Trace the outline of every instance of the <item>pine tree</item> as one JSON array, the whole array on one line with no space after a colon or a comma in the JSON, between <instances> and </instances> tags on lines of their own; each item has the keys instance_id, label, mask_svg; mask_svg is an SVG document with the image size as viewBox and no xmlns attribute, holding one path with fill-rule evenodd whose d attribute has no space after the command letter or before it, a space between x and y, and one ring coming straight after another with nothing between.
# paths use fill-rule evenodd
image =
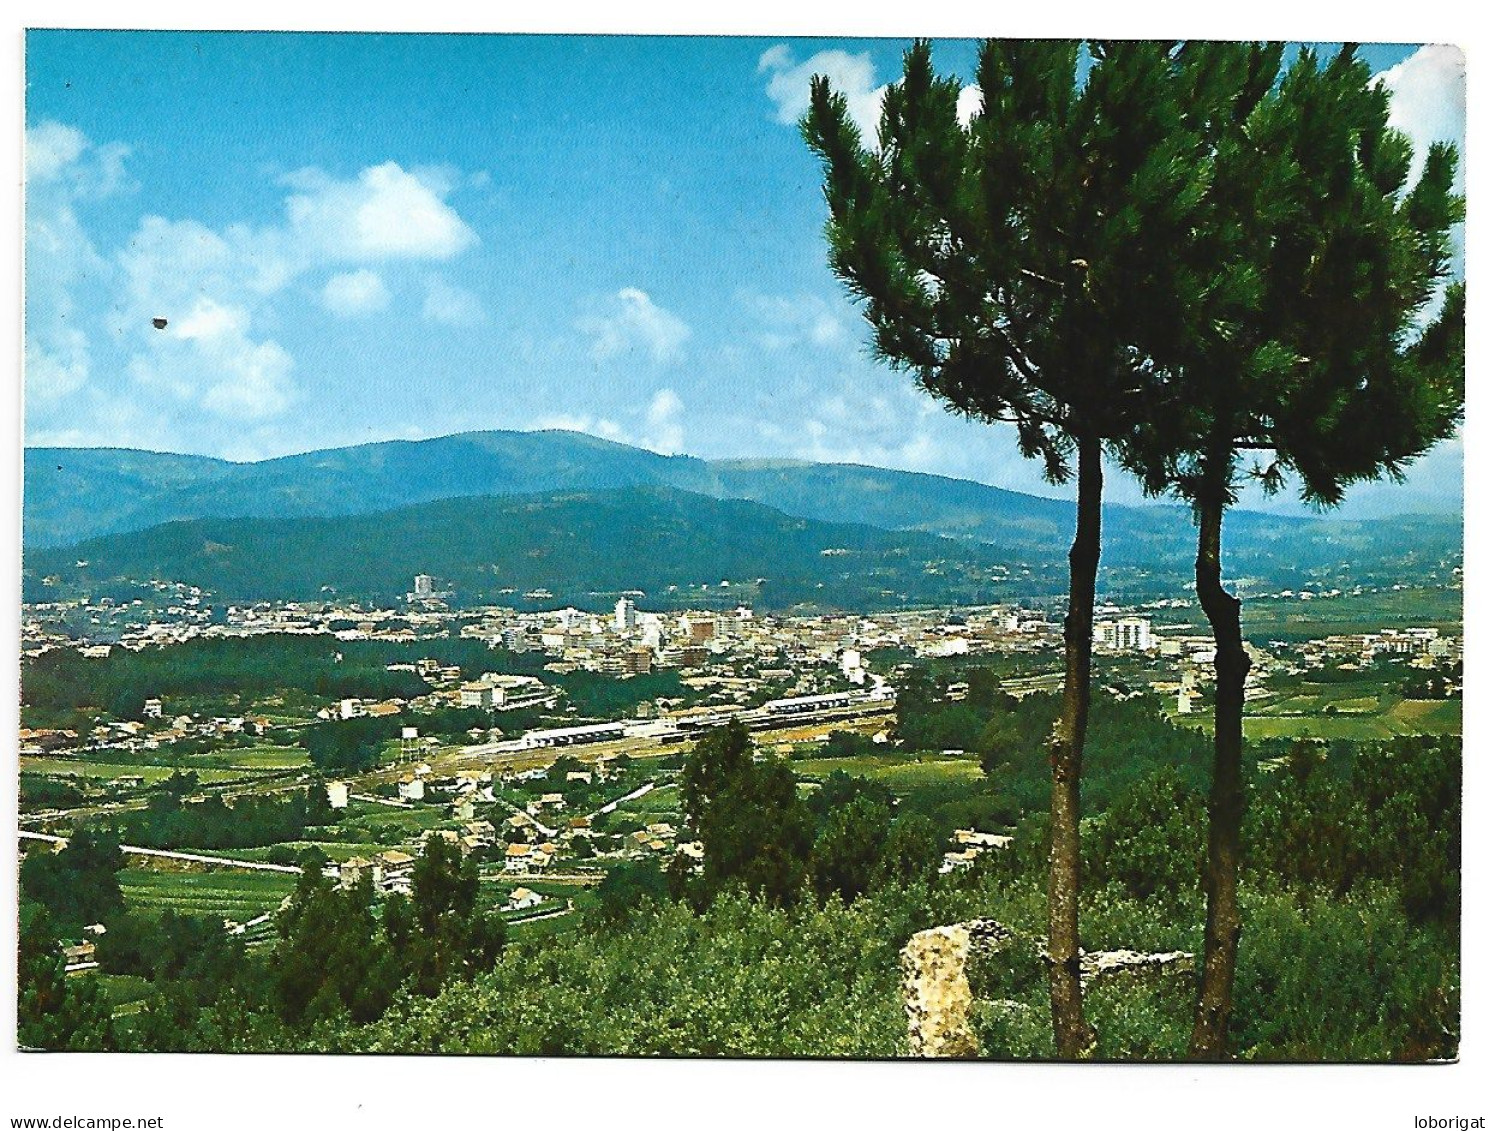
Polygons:
<instances>
[{"instance_id":1,"label":"pine tree","mask_svg":"<svg viewBox=\"0 0 1495 1131\"><path fill-rule=\"evenodd\" d=\"M959 81L934 76L927 42L907 52L902 82L887 89L878 137L865 147L842 98L822 76L813 80L804 136L823 161L831 265L864 307L877 356L906 372L954 413L985 422L1010 422L1023 456L1040 459L1050 481L1077 480L1076 532L1070 551L1063 710L1050 742L1052 774L1048 952L1056 1049L1061 1057L1082 1057L1094 1041L1083 1015L1079 960L1079 786L1089 706L1093 611L1101 544L1102 456L1146 419L1146 391L1157 382L1151 350L1175 346L1178 312L1196 302L1202 281L1179 252L1196 234L1211 158L1207 125L1220 114L1217 99L1250 97L1211 79L1231 45L1091 43L1083 76L1078 42L988 41L980 49L977 74L980 107L965 125L958 119Z\"/></svg>"},{"instance_id":2,"label":"pine tree","mask_svg":"<svg viewBox=\"0 0 1495 1131\"><path fill-rule=\"evenodd\" d=\"M1172 491L1193 505L1198 525L1196 593L1214 634L1216 683L1204 966L1189 1053L1205 1060L1225 1057L1241 918L1237 895L1244 799L1242 768L1244 693L1250 662L1243 644L1240 603L1222 584L1221 527L1253 452L1267 462L1253 470L1271 491L1296 472L1305 501L1334 506L1350 483L1385 475L1398 478L1405 464L1453 432L1462 412L1463 286L1449 285L1433 322L1419 324L1449 270L1449 229L1462 217L1462 201L1451 192L1457 155L1449 145L1432 146L1417 184L1408 187L1411 145L1388 127L1388 96L1348 45L1326 65L1304 50L1262 99L1220 117L1212 128L1216 156L1199 237L1182 249L1208 283L1151 396L1160 410L1121 447L1126 461L1153 492Z\"/></svg>"}]
</instances>

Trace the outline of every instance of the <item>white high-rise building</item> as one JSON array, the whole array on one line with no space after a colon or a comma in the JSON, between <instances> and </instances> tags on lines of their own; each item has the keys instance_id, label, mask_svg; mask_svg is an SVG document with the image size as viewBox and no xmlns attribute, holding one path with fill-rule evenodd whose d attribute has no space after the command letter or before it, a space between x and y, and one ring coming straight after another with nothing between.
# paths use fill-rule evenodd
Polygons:
<instances>
[{"instance_id":1,"label":"white high-rise building","mask_svg":"<svg viewBox=\"0 0 1495 1131\"><path fill-rule=\"evenodd\" d=\"M614 619L614 630L620 634L632 632L637 624L637 612L633 600L626 598L620 598L615 606Z\"/></svg>"},{"instance_id":2,"label":"white high-rise building","mask_svg":"<svg viewBox=\"0 0 1495 1131\"><path fill-rule=\"evenodd\" d=\"M414 592L417 597L431 597L434 593L434 580L432 576L422 574L414 576Z\"/></svg>"},{"instance_id":3,"label":"white high-rise building","mask_svg":"<svg viewBox=\"0 0 1495 1131\"><path fill-rule=\"evenodd\" d=\"M1154 646L1149 618L1132 616L1101 620L1095 623L1093 640L1096 645L1108 651L1148 651Z\"/></svg>"},{"instance_id":4,"label":"white high-rise building","mask_svg":"<svg viewBox=\"0 0 1495 1131\"><path fill-rule=\"evenodd\" d=\"M663 637L663 627L658 616L654 614L646 614L642 621L642 642L645 646L655 649L660 649Z\"/></svg>"}]
</instances>

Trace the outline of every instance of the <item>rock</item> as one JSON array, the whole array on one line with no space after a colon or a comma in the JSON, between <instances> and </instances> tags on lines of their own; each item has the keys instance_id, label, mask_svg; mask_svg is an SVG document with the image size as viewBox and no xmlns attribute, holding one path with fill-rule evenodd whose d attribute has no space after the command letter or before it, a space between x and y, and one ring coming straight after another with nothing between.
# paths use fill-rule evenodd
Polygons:
<instances>
[{"instance_id":1,"label":"rock","mask_svg":"<svg viewBox=\"0 0 1495 1131\"><path fill-rule=\"evenodd\" d=\"M1093 953L1081 953L1081 984L1088 984L1097 979L1126 974L1144 976L1189 974L1193 968L1193 954L1177 951L1150 954L1123 949Z\"/></svg>"},{"instance_id":2,"label":"rock","mask_svg":"<svg viewBox=\"0 0 1495 1131\"><path fill-rule=\"evenodd\" d=\"M968 1058L980 1056L982 1051L973 1026L972 973L992 968L981 964L1003 949L1018 953L1020 961L1040 967L1047 961L1040 948L1032 943L1011 949L1006 945L1017 938L1011 930L993 919L977 919L921 931L912 936L900 955L910 1054L919 1057ZM1150 954L1125 949L1081 954L1082 981L1088 986L1101 979L1187 975L1193 968L1193 954L1179 951ZM986 1005L1007 1009L1023 1008L1018 1002L994 1001Z\"/></svg>"},{"instance_id":3,"label":"rock","mask_svg":"<svg viewBox=\"0 0 1495 1131\"><path fill-rule=\"evenodd\" d=\"M905 1004L911 1054L923 1057L975 1057L981 1050L971 1026L972 994L966 967L973 953L993 949L1010 938L1011 932L994 920L980 919L917 932L901 952Z\"/></svg>"}]
</instances>

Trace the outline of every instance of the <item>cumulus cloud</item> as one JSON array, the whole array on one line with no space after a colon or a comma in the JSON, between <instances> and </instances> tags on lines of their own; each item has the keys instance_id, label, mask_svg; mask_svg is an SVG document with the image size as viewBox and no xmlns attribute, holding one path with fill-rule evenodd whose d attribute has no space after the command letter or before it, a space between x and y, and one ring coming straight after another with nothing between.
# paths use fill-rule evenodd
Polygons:
<instances>
[{"instance_id":1,"label":"cumulus cloud","mask_svg":"<svg viewBox=\"0 0 1495 1131\"><path fill-rule=\"evenodd\" d=\"M983 108L983 101L980 89L975 85L967 85L960 90L957 100L957 117L963 125L969 125L972 119Z\"/></svg>"},{"instance_id":2,"label":"cumulus cloud","mask_svg":"<svg viewBox=\"0 0 1495 1131\"><path fill-rule=\"evenodd\" d=\"M684 441L683 413L684 407L682 399L674 390L666 388L658 390L652 399L645 414L645 431L638 441L642 446L665 455L679 454L683 449Z\"/></svg>"},{"instance_id":3,"label":"cumulus cloud","mask_svg":"<svg viewBox=\"0 0 1495 1131\"><path fill-rule=\"evenodd\" d=\"M81 324L78 292L85 287L102 288L110 274L110 265L101 257L82 226L75 207L79 201L107 196L128 187L123 165L129 150L120 145L94 145L80 130L52 121L44 121L26 131L27 190L25 223L26 279L24 363L28 396L45 406L83 389L91 377L92 355L89 338Z\"/></svg>"},{"instance_id":4,"label":"cumulus cloud","mask_svg":"<svg viewBox=\"0 0 1495 1131\"><path fill-rule=\"evenodd\" d=\"M86 136L75 128L53 121L45 121L26 131L26 173L28 184L32 185L57 179L70 165L80 157L88 146Z\"/></svg>"},{"instance_id":5,"label":"cumulus cloud","mask_svg":"<svg viewBox=\"0 0 1495 1131\"><path fill-rule=\"evenodd\" d=\"M768 73L766 92L776 107L775 120L787 125L796 124L809 108L809 87L812 76L823 75L829 79L832 88L846 97L848 110L861 135L863 144L870 147L876 145L884 97L892 83L878 84L870 55L866 53L853 54L837 49L821 51L799 63L788 45L778 44L764 51L759 60L758 73ZM969 84L960 91L957 103L957 117L966 126L983 105L979 88Z\"/></svg>"},{"instance_id":6,"label":"cumulus cloud","mask_svg":"<svg viewBox=\"0 0 1495 1131\"><path fill-rule=\"evenodd\" d=\"M428 170L408 172L392 160L364 170L353 180L338 180L316 169L303 169L283 179L295 192L286 202L290 230L304 245L317 250L326 258L359 261L395 259L449 260L478 242L478 237L445 200L451 189L450 179L440 172Z\"/></svg>"},{"instance_id":7,"label":"cumulus cloud","mask_svg":"<svg viewBox=\"0 0 1495 1131\"><path fill-rule=\"evenodd\" d=\"M446 201L453 178L441 170L412 170L389 161L342 180L315 169L304 169L281 180L290 190L281 221L263 226L236 224L216 229L194 220L146 216L116 259L124 281L117 328L132 355L126 369L137 386L234 420L262 420L288 411L300 398L292 354L260 327L277 321L276 297L306 272L347 267L330 275L317 292L321 307L341 318L364 316L387 308L392 298L378 263L448 261L476 243L478 237ZM424 317L452 325L482 321L482 310L468 293L437 279L427 284ZM69 151L69 140L58 134L40 149L44 169L52 153ZM167 333L153 330L151 319L167 318Z\"/></svg>"},{"instance_id":8,"label":"cumulus cloud","mask_svg":"<svg viewBox=\"0 0 1495 1131\"><path fill-rule=\"evenodd\" d=\"M427 290L422 309L423 317L429 321L451 326L468 326L479 325L486 321L486 314L477 296L468 290L454 285L437 276L432 276L427 282Z\"/></svg>"},{"instance_id":9,"label":"cumulus cloud","mask_svg":"<svg viewBox=\"0 0 1495 1131\"><path fill-rule=\"evenodd\" d=\"M647 293L637 288L625 288L601 305L599 312L578 320L577 327L591 339L591 357L598 362L642 353L658 364L676 362L683 356L683 347L690 334L690 329L682 319L655 303Z\"/></svg>"},{"instance_id":10,"label":"cumulus cloud","mask_svg":"<svg viewBox=\"0 0 1495 1131\"><path fill-rule=\"evenodd\" d=\"M1413 175L1417 176L1428 148L1433 142L1455 142L1463 156L1466 127L1465 85L1466 65L1464 54L1455 46L1429 45L1420 48L1406 60L1376 75L1372 81L1384 85L1390 92L1390 124L1412 140L1415 153ZM1464 164L1461 160L1456 185L1463 191Z\"/></svg>"},{"instance_id":11,"label":"cumulus cloud","mask_svg":"<svg viewBox=\"0 0 1495 1131\"><path fill-rule=\"evenodd\" d=\"M73 197L101 198L133 186L126 175L125 162L131 152L127 146L117 143L95 145L77 128L48 119L26 130L26 176L28 192L35 192L39 187L64 181Z\"/></svg>"},{"instance_id":12,"label":"cumulus cloud","mask_svg":"<svg viewBox=\"0 0 1495 1131\"><path fill-rule=\"evenodd\" d=\"M247 309L201 296L184 316L169 324L168 329L146 340L147 345L130 360L130 375L142 389L199 405L215 415L234 420L259 420L284 413L299 397L292 376L294 361L286 350L273 340L255 340L249 333L251 318Z\"/></svg>"},{"instance_id":13,"label":"cumulus cloud","mask_svg":"<svg viewBox=\"0 0 1495 1131\"><path fill-rule=\"evenodd\" d=\"M852 54L838 49L821 51L799 63L787 45L779 44L769 48L759 57L758 72L769 76L766 91L776 108L776 120L786 125L796 123L809 107L809 86L812 76L825 75L833 88L846 96L850 114L860 131L865 144L875 144L886 84L877 85L873 62L867 53Z\"/></svg>"},{"instance_id":14,"label":"cumulus cloud","mask_svg":"<svg viewBox=\"0 0 1495 1131\"><path fill-rule=\"evenodd\" d=\"M1374 76L1371 82L1383 84L1390 92L1389 120L1392 127L1407 135L1415 148L1411 178L1419 176L1429 147L1436 142L1451 142L1458 146L1460 158L1454 181L1455 192L1465 192L1466 141L1466 60L1459 48L1447 45L1423 45L1407 59ZM1453 278L1462 279L1465 273L1465 226L1459 223L1451 233ZM1421 321L1430 320L1442 305L1441 291L1422 312Z\"/></svg>"},{"instance_id":15,"label":"cumulus cloud","mask_svg":"<svg viewBox=\"0 0 1495 1131\"><path fill-rule=\"evenodd\" d=\"M578 432L668 455L680 454L684 449L685 431L683 417L685 408L683 400L672 388L661 388L656 391L645 408L624 409L619 415L628 425L606 416L583 413L557 413L547 414L530 421L528 428L540 430L552 429Z\"/></svg>"},{"instance_id":16,"label":"cumulus cloud","mask_svg":"<svg viewBox=\"0 0 1495 1131\"><path fill-rule=\"evenodd\" d=\"M771 448L801 459L949 473L952 453L938 440L943 416L933 400L891 373L872 373L869 380L843 376L837 384L802 401L797 421L760 419L756 427L761 441Z\"/></svg>"},{"instance_id":17,"label":"cumulus cloud","mask_svg":"<svg viewBox=\"0 0 1495 1131\"><path fill-rule=\"evenodd\" d=\"M383 310L389 305L390 295L381 275L366 268L331 276L320 293L322 303L330 311L340 316L350 318L363 316Z\"/></svg>"},{"instance_id":18,"label":"cumulus cloud","mask_svg":"<svg viewBox=\"0 0 1495 1131\"><path fill-rule=\"evenodd\" d=\"M808 345L823 348L839 347L849 340L850 334L840 314L830 303L815 295L783 296L750 295L745 301L749 311L763 324L763 331L756 335L759 346L774 352Z\"/></svg>"}]
</instances>

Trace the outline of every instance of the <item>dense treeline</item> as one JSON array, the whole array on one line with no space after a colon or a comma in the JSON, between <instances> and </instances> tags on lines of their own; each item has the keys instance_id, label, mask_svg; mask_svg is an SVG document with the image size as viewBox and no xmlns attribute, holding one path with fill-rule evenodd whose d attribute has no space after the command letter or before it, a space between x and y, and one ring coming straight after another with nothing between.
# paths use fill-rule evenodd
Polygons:
<instances>
[{"instance_id":1,"label":"dense treeline","mask_svg":"<svg viewBox=\"0 0 1495 1131\"><path fill-rule=\"evenodd\" d=\"M305 839L308 827L335 824L339 814L329 806L324 788L314 787L277 795L246 795L236 798L231 806L215 793L199 801L186 801L179 792L164 789L151 792L146 810L122 814L116 821L119 839L126 843L161 849L222 849L258 847Z\"/></svg>"},{"instance_id":2,"label":"dense treeline","mask_svg":"<svg viewBox=\"0 0 1495 1131\"><path fill-rule=\"evenodd\" d=\"M84 927L101 921L124 910L124 901L117 874L123 866L118 837L109 830L82 828L73 834L66 845L54 852L49 844L32 842L21 862L19 879L22 898L42 905L47 911L50 923L59 933L53 937L77 937Z\"/></svg>"},{"instance_id":3,"label":"dense treeline","mask_svg":"<svg viewBox=\"0 0 1495 1131\"><path fill-rule=\"evenodd\" d=\"M792 903L809 890L821 898L854 898L880 882L908 880L932 873L941 858L940 838L929 818L917 814L895 819L895 798L884 786L837 771L808 800L800 798L797 777L785 762L755 760L747 727L735 720L701 738L686 761L680 779L682 809L689 828L702 842L704 857L699 875L693 874L686 857L677 857L671 871L670 891L702 908L729 888L739 888L777 907Z\"/></svg>"},{"instance_id":4,"label":"dense treeline","mask_svg":"<svg viewBox=\"0 0 1495 1131\"><path fill-rule=\"evenodd\" d=\"M66 978L56 937L71 928L33 895L35 882L23 887L19 1042L28 1047L83 1050L172 1050L291 1049L329 1041L335 1033L372 1022L402 996L434 997L452 980L467 980L492 967L506 945L504 922L477 906L477 867L443 838L431 838L416 861L410 898L396 893L377 903L368 880L345 890L323 875L321 854L308 853L297 887L275 917L276 939L269 952L253 952L218 919L164 912L124 911L121 902L92 895L83 917L101 916L105 928L94 954L103 973L148 985L143 1007L122 1024L113 1018L95 978ZM72 872L113 872L100 854L114 846L100 839L86 842L87 855L64 863Z\"/></svg>"},{"instance_id":5,"label":"dense treeline","mask_svg":"<svg viewBox=\"0 0 1495 1131\"><path fill-rule=\"evenodd\" d=\"M55 649L27 660L22 671L23 702L39 717L87 706L106 711L118 718L140 718L145 699L221 695L230 690L246 700L295 689L327 699L409 697L423 694L428 688L412 671L386 671L389 662L410 662L427 651L415 646L343 642L328 636L272 634L250 637L200 638L167 647L136 650L115 648L104 658L89 658L72 649Z\"/></svg>"},{"instance_id":6,"label":"dense treeline","mask_svg":"<svg viewBox=\"0 0 1495 1131\"><path fill-rule=\"evenodd\" d=\"M948 675L918 664L900 675L896 687L897 722L892 734L900 751L914 753L954 749L978 754L988 781L985 788L949 810L980 826L1009 825L1046 804L1051 782L1045 747L1060 712L1057 693L1033 693L1020 698L999 692L993 672L979 667L964 672L970 683L964 699L950 699ZM1210 751L1208 740L1197 732L1169 724L1152 696L1130 692L1118 696L1103 691L1092 702L1081 796L1086 812L1107 808L1131 785L1160 767L1171 767L1189 787L1202 789L1209 779Z\"/></svg>"},{"instance_id":7,"label":"dense treeline","mask_svg":"<svg viewBox=\"0 0 1495 1131\"><path fill-rule=\"evenodd\" d=\"M427 694L432 688L411 670L387 671L390 664L410 664L425 657L462 670L469 678L483 673L536 676L562 689L581 717L613 718L631 712L637 704L662 697L694 702L701 696L682 683L678 672L664 671L622 679L582 670L558 676L543 670L550 658L541 652L516 653L470 638L447 636L414 642L340 641L328 635L276 633L245 637L201 638L164 648L113 649L107 657L90 658L73 649L54 649L24 661L22 677L25 717L29 725L72 725L81 711L103 712L119 719L141 719L146 698L163 698L169 713L172 699L234 695L242 703L294 690L323 700L413 698ZM535 723L539 716L529 711L497 712L454 708L421 715L419 723L433 733L454 734L478 726L502 725L511 730Z\"/></svg>"},{"instance_id":8,"label":"dense treeline","mask_svg":"<svg viewBox=\"0 0 1495 1131\"><path fill-rule=\"evenodd\" d=\"M1246 832L1247 866L1289 884L1322 887L1338 897L1352 896L1363 883L1383 884L1394 893L1409 921L1457 929L1460 908L1461 742L1460 737L1402 737L1377 743L1319 742L1273 743L1257 752L1267 756L1285 747L1287 752L1258 763Z\"/></svg>"}]
</instances>

